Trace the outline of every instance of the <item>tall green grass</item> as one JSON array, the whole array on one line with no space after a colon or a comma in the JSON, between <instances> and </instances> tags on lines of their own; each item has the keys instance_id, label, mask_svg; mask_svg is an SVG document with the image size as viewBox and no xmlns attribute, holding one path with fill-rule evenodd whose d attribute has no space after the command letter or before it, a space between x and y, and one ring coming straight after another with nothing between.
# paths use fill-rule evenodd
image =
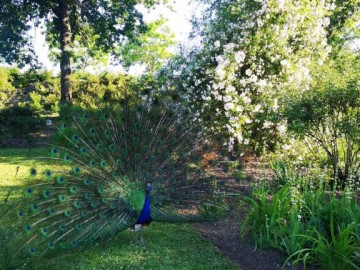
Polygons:
<instances>
[{"instance_id":1,"label":"tall green grass","mask_svg":"<svg viewBox=\"0 0 360 270\"><path fill-rule=\"evenodd\" d=\"M291 261L294 265L301 262L307 265L312 264L320 266L323 270L348 269L359 269L360 261L360 205L355 195L351 196L347 191L341 194L332 192L320 187L316 190L311 190L305 180L289 170L281 164L275 167L280 170L276 173L277 183L281 183L281 187L260 187L254 188L251 197L245 199L249 209L247 216L240 230L242 236L250 232L254 237L257 247L263 248L272 247L278 249L288 256L286 263Z\"/></svg>"}]
</instances>

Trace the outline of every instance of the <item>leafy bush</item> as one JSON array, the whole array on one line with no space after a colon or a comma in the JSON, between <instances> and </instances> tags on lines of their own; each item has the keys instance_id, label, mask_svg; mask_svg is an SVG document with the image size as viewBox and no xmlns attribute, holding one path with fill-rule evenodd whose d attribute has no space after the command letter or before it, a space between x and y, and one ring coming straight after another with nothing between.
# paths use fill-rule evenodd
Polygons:
<instances>
[{"instance_id":1,"label":"leafy bush","mask_svg":"<svg viewBox=\"0 0 360 270\"><path fill-rule=\"evenodd\" d=\"M73 95L74 103L80 105L96 105L99 99L105 99L110 100L117 99L123 97L134 90L130 88L132 83L129 78L123 75L117 75L109 73L103 73L99 75L95 75L87 73L83 71L79 71L72 75L72 79Z\"/></svg>"},{"instance_id":2,"label":"leafy bush","mask_svg":"<svg viewBox=\"0 0 360 270\"><path fill-rule=\"evenodd\" d=\"M30 97L32 101L31 105L30 105L33 111L34 110L35 112L39 112L43 110L43 107L41 103L42 96L39 94L35 92L31 92L30 95Z\"/></svg>"},{"instance_id":3,"label":"leafy bush","mask_svg":"<svg viewBox=\"0 0 360 270\"><path fill-rule=\"evenodd\" d=\"M13 106L27 106L40 113L47 113L48 111L55 112L57 111L60 98L60 82L59 78L53 76L50 72L38 71L30 71L22 73L17 69L11 68L13 69L4 69L0 70L0 78L2 82L0 84L0 110L2 105L7 103ZM20 102L24 104L20 105Z\"/></svg>"},{"instance_id":4,"label":"leafy bush","mask_svg":"<svg viewBox=\"0 0 360 270\"><path fill-rule=\"evenodd\" d=\"M10 71L13 78L12 84L14 88L21 89L25 88L31 85L37 83L48 83L53 85L51 86L56 86L52 83L57 80L54 78L52 73L48 71L33 70L27 71L29 72L22 73L17 69L11 69Z\"/></svg>"},{"instance_id":5,"label":"leafy bush","mask_svg":"<svg viewBox=\"0 0 360 270\"><path fill-rule=\"evenodd\" d=\"M332 169L333 176L331 183L334 189L337 183L342 190L349 184L351 177L358 174L360 168L358 165L358 158L360 151L360 138L359 134L360 118L359 108L360 104L359 88L360 82L359 78L360 62L358 58L351 53L345 51L340 54L338 58L321 67L316 74L311 85L311 91L287 97L284 103L287 104L285 111L285 116L289 125L289 130L295 134L300 138L306 138L310 147L316 152L321 152L321 150L326 153L328 162Z\"/></svg>"},{"instance_id":6,"label":"leafy bush","mask_svg":"<svg viewBox=\"0 0 360 270\"><path fill-rule=\"evenodd\" d=\"M4 107L10 95L14 92L15 92L15 88L12 84L13 77L12 79L11 73L9 69L3 68L1 66L0 71L0 109Z\"/></svg>"},{"instance_id":7,"label":"leafy bush","mask_svg":"<svg viewBox=\"0 0 360 270\"><path fill-rule=\"evenodd\" d=\"M274 173L274 179L277 185L279 186L283 186L290 183L296 182L299 178L299 174L287 165L284 161L280 160L276 160L270 164L272 169Z\"/></svg>"}]
</instances>

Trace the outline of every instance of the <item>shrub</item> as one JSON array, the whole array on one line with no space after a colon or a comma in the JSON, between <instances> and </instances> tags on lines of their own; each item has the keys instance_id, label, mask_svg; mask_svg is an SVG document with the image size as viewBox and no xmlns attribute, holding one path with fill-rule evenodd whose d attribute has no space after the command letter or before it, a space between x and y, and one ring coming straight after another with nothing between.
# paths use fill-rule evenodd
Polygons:
<instances>
[{"instance_id":1,"label":"shrub","mask_svg":"<svg viewBox=\"0 0 360 270\"><path fill-rule=\"evenodd\" d=\"M39 94L35 92L31 92L30 95L31 101L32 99L31 105L30 105L32 110L36 112L41 112L43 109L43 105L41 104L42 96Z\"/></svg>"},{"instance_id":2,"label":"shrub","mask_svg":"<svg viewBox=\"0 0 360 270\"><path fill-rule=\"evenodd\" d=\"M359 143L360 139L359 132L360 118L359 109L360 103L359 88L360 82L359 78L360 62L358 58L351 53L347 52L342 52L337 59L326 64L319 69L311 85L311 90L294 96L286 97L284 113L288 123L289 131L294 133L300 138L306 138L309 143L309 147L317 152L326 152L328 162L332 168L332 172L333 176L330 184L335 188L337 183L339 188L344 189L354 175L358 178L358 174L360 167L358 165L358 158L360 151Z\"/></svg>"},{"instance_id":3,"label":"shrub","mask_svg":"<svg viewBox=\"0 0 360 270\"><path fill-rule=\"evenodd\" d=\"M12 82L13 78L12 78L10 70L5 68L0 68L0 109L4 107L6 102L7 102L10 95L14 92L15 92L15 88L13 87Z\"/></svg>"}]
</instances>

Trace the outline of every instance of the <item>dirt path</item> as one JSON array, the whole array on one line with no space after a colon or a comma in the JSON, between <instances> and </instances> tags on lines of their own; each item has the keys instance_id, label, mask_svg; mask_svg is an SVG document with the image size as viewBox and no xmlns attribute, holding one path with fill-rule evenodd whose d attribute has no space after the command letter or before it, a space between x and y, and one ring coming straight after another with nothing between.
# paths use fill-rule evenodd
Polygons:
<instances>
[{"instance_id":1,"label":"dirt path","mask_svg":"<svg viewBox=\"0 0 360 270\"><path fill-rule=\"evenodd\" d=\"M280 269L285 259L283 255L278 251L274 249L260 250L255 250L254 241L251 236L247 236L240 240L239 229L241 224L238 218L231 216L224 220L214 223L203 223L193 225L196 229L204 238L209 240L225 255L236 265L237 265L243 270L269 270Z\"/></svg>"},{"instance_id":2,"label":"dirt path","mask_svg":"<svg viewBox=\"0 0 360 270\"><path fill-rule=\"evenodd\" d=\"M243 270L274 270L281 269L286 259L286 257L279 251L273 248L265 249L255 249L255 243L251 235L248 235L241 239L240 236L240 227L245 217L245 212L237 205L238 210L234 210L232 214L225 219L214 223L202 223L194 224L195 229L206 239L210 240L214 245L236 265ZM246 174L251 177L251 181L247 181L242 183L237 182L230 176L218 175L218 179L226 185L226 190L230 192L234 192L243 196L249 196L251 192L251 189L250 185L260 181L266 176L267 179L271 178L268 169L259 173L258 164L252 163L245 167ZM297 270L305 269L300 265L292 269ZM317 270L313 267L306 267L310 270ZM288 266L282 269L290 269L292 268Z\"/></svg>"}]
</instances>

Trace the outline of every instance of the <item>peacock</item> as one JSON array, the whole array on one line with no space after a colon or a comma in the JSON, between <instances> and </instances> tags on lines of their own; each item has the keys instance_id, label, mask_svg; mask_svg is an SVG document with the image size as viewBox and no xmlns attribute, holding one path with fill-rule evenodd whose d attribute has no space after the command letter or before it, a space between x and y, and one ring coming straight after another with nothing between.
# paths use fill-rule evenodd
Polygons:
<instances>
[{"instance_id":1,"label":"peacock","mask_svg":"<svg viewBox=\"0 0 360 270\"><path fill-rule=\"evenodd\" d=\"M220 184L214 176L209 173L209 167L214 168L221 165L219 161L224 152L221 133L210 129L205 119L200 119L197 113L192 111L182 103L178 96L147 93L139 95L126 95L116 100L100 102L90 107L64 107L62 114L62 123L55 124L57 131L49 150L49 156L43 158L63 163L66 169L38 171L36 167L30 169L29 178L20 201L9 214L17 217L13 227L17 229L17 253L40 255L52 250L68 249L90 244L120 231L131 228L137 229L149 225L152 221L163 222L194 222L213 221L222 217L227 209ZM211 152L212 159L204 161L204 157Z\"/></svg>"}]
</instances>

